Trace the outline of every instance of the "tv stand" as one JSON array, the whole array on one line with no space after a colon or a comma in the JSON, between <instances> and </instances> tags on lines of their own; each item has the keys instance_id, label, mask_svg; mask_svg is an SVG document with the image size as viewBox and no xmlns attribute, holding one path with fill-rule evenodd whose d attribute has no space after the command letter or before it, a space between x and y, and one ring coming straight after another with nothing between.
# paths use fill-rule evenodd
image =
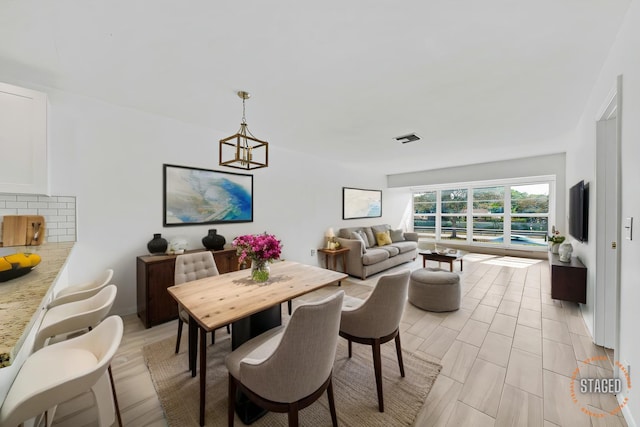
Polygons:
<instances>
[{"instance_id":1,"label":"tv stand","mask_svg":"<svg viewBox=\"0 0 640 427\"><path fill-rule=\"evenodd\" d=\"M556 299L570 301L586 304L587 273L587 269L581 261L576 257L572 257L570 262L560 262L559 255L549 252L549 262L551 273L551 298Z\"/></svg>"}]
</instances>

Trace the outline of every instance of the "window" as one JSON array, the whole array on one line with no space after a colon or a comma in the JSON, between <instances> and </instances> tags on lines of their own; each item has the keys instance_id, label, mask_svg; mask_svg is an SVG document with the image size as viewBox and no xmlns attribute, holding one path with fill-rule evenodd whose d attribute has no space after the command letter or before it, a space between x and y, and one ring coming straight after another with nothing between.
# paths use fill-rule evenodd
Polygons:
<instances>
[{"instance_id":1,"label":"window","mask_svg":"<svg viewBox=\"0 0 640 427\"><path fill-rule=\"evenodd\" d=\"M467 204L468 194L467 189L459 188L460 189L442 190L441 195L441 239L456 240L466 240L467 234Z\"/></svg>"},{"instance_id":2,"label":"window","mask_svg":"<svg viewBox=\"0 0 640 427\"><path fill-rule=\"evenodd\" d=\"M551 193L555 185L554 177L542 177L546 179L529 180L523 179L497 181L437 188L427 188L413 193L414 223L414 230L424 238L435 241L456 242L473 245L510 247L545 248L550 218L553 214Z\"/></svg>"},{"instance_id":3,"label":"window","mask_svg":"<svg viewBox=\"0 0 640 427\"><path fill-rule=\"evenodd\" d=\"M437 201L437 191L431 191L429 192L415 193L413 198L414 202L414 231L419 232L426 236L426 237L436 239L436 223Z\"/></svg>"},{"instance_id":4,"label":"window","mask_svg":"<svg viewBox=\"0 0 640 427\"><path fill-rule=\"evenodd\" d=\"M549 229L548 225L549 221L549 183L544 184L511 186L511 243L515 245L527 245L531 246L542 245L546 245L546 238Z\"/></svg>"},{"instance_id":5,"label":"window","mask_svg":"<svg viewBox=\"0 0 640 427\"><path fill-rule=\"evenodd\" d=\"M473 227L472 231L473 235L473 241L491 244L502 244L504 241L504 207L505 201L504 199L505 187L484 187L473 189Z\"/></svg>"}]
</instances>

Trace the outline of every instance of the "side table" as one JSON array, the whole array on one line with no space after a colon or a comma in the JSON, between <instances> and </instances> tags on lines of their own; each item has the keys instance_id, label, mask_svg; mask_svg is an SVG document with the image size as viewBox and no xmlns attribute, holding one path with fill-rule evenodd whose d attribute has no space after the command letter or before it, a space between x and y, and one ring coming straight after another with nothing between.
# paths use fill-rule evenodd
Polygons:
<instances>
[{"instance_id":1,"label":"side table","mask_svg":"<svg viewBox=\"0 0 640 427\"><path fill-rule=\"evenodd\" d=\"M340 255L342 255L342 260L343 272L348 275L346 259L348 251L351 249L343 247L337 249L333 249L321 248L317 251L325 255L325 268L330 269L337 271L337 263L336 258ZM340 282L337 283L340 285Z\"/></svg>"}]
</instances>

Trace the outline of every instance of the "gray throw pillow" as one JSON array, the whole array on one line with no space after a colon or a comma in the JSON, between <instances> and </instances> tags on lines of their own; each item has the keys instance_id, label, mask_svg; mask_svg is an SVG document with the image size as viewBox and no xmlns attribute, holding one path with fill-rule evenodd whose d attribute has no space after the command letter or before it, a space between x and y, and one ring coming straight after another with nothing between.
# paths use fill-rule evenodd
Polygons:
<instances>
[{"instance_id":1,"label":"gray throw pillow","mask_svg":"<svg viewBox=\"0 0 640 427\"><path fill-rule=\"evenodd\" d=\"M375 235L372 230L371 227L363 227L361 231L364 235L365 236L364 240L368 249L370 247L376 246L377 242Z\"/></svg>"},{"instance_id":2,"label":"gray throw pillow","mask_svg":"<svg viewBox=\"0 0 640 427\"><path fill-rule=\"evenodd\" d=\"M373 230L374 235L380 232L390 231L391 230L391 226L387 224L381 224L383 225L379 225L371 226L372 232Z\"/></svg>"},{"instance_id":3,"label":"gray throw pillow","mask_svg":"<svg viewBox=\"0 0 640 427\"><path fill-rule=\"evenodd\" d=\"M351 236L349 236L353 239L360 240L362 244L363 253L367 252L366 251L367 244L366 243L366 237L362 231L358 229L358 231L351 232Z\"/></svg>"},{"instance_id":4,"label":"gray throw pillow","mask_svg":"<svg viewBox=\"0 0 640 427\"><path fill-rule=\"evenodd\" d=\"M401 230L391 230L390 232L390 236L393 243L398 242L405 241L404 234L405 233Z\"/></svg>"}]
</instances>

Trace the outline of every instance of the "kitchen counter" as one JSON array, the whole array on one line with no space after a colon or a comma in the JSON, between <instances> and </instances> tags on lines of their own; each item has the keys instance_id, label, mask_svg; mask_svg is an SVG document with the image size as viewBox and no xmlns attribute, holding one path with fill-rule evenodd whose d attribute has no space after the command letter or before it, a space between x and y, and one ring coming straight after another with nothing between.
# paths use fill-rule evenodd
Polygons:
<instances>
[{"instance_id":1,"label":"kitchen counter","mask_svg":"<svg viewBox=\"0 0 640 427\"><path fill-rule=\"evenodd\" d=\"M27 252L40 254L41 262L31 272L21 277L4 282L0 282L0 368L10 366L38 316L38 312L43 308L45 299L48 293L52 292L52 286L56 281L59 273L63 268L74 245L73 241L63 243L46 243L40 246L20 246L9 248L3 248L3 253L10 249L12 253Z\"/></svg>"}]
</instances>

